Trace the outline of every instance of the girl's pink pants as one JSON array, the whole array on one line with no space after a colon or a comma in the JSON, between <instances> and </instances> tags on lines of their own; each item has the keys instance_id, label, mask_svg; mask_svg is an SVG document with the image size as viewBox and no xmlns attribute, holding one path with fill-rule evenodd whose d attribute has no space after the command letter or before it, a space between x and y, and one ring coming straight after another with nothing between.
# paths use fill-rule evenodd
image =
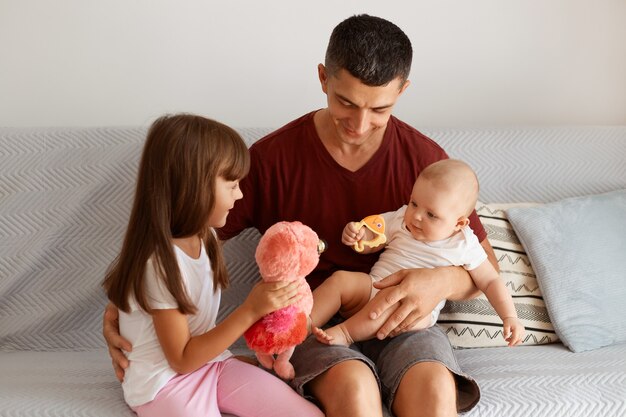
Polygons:
<instances>
[{"instance_id":1,"label":"girl's pink pants","mask_svg":"<svg viewBox=\"0 0 626 417\"><path fill-rule=\"evenodd\" d=\"M207 364L193 373L173 377L151 402L133 408L139 417L218 417L223 413L229 413L241 417L295 417L323 417L323 413L314 405L299 395L280 379L261 369L233 358L223 361Z\"/></svg>"}]
</instances>

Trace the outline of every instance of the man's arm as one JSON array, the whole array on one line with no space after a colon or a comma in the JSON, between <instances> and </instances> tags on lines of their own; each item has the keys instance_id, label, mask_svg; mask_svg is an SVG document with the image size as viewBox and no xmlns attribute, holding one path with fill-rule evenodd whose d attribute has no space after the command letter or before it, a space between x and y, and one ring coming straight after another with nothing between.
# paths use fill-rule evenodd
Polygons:
<instances>
[{"instance_id":1,"label":"man's arm","mask_svg":"<svg viewBox=\"0 0 626 417\"><path fill-rule=\"evenodd\" d=\"M374 319L397 303L401 304L380 329L377 335L379 339L400 334L422 318L431 313L441 300L461 300L474 298L480 294L470 275L464 268L456 266L431 268L425 268L401 270L374 284L378 288L385 292L385 297L379 297L378 302L371 303L370 317ZM494 251L486 238L481 243L487 254L489 261L499 270Z\"/></svg>"},{"instance_id":2,"label":"man's arm","mask_svg":"<svg viewBox=\"0 0 626 417\"><path fill-rule=\"evenodd\" d=\"M120 382L123 382L125 371L129 364L129 362L122 350L129 352L132 350L132 346L129 341L124 338L120 335L118 317L119 319L119 311L110 301L106 306L103 318L103 335L106 342L115 372L116 376Z\"/></svg>"}]
</instances>

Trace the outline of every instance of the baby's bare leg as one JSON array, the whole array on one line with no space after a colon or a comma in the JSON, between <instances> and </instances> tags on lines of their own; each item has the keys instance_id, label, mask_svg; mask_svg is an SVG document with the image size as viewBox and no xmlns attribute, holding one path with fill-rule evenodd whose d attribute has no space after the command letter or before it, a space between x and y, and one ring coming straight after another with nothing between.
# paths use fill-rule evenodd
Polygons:
<instances>
[{"instance_id":1,"label":"baby's bare leg","mask_svg":"<svg viewBox=\"0 0 626 417\"><path fill-rule=\"evenodd\" d=\"M311 323L313 327L320 327L325 324L338 312L344 317L349 317L366 305L370 297L371 289L371 280L369 275L357 272L337 271L327 279L313 291L313 297L314 301L311 316Z\"/></svg>"},{"instance_id":2,"label":"baby's bare leg","mask_svg":"<svg viewBox=\"0 0 626 417\"><path fill-rule=\"evenodd\" d=\"M376 334L380 328L399 306L399 304L394 305L380 316L375 319L369 318L370 309L366 308L370 303L349 318L343 322L324 331L318 330L314 332L318 340L323 343L348 346L354 342L367 340L376 337ZM432 320L430 314L416 323L410 330L417 330L430 327ZM386 290L382 290L371 300L385 296Z\"/></svg>"}]
</instances>

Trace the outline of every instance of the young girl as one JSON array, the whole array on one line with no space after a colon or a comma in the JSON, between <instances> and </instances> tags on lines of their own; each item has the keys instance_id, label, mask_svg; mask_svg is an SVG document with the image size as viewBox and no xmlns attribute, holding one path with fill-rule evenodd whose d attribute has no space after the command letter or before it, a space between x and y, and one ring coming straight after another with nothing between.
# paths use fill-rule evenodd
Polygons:
<instances>
[{"instance_id":1,"label":"young girl","mask_svg":"<svg viewBox=\"0 0 626 417\"><path fill-rule=\"evenodd\" d=\"M227 349L250 326L264 315L296 301L297 283L261 283L255 286L245 301L220 323L216 325L221 289L226 287L228 280L219 244L213 229L223 226L235 201L242 198L238 180L246 175L249 167L249 155L246 145L234 130L220 123L194 115L176 115L159 118L149 130L141 159L134 202L121 252L107 272L103 285L111 302L120 310L119 322L121 334L132 343L133 351L126 353L130 362L122 385L126 402L140 416L218 416L223 412L244 416L323 416L320 411L277 378L253 365L235 359Z\"/></svg>"}]
</instances>

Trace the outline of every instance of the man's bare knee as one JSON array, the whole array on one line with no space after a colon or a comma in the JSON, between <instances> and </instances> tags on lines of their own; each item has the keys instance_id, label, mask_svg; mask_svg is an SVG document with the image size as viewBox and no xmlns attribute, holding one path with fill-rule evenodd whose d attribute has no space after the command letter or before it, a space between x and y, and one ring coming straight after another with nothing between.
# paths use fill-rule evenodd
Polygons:
<instances>
[{"instance_id":1,"label":"man's bare knee","mask_svg":"<svg viewBox=\"0 0 626 417\"><path fill-rule=\"evenodd\" d=\"M382 416L382 406L377 382L370 368L360 360L349 360L337 364L307 384L307 391L315 397L328 417L339 416Z\"/></svg>"},{"instance_id":2,"label":"man's bare knee","mask_svg":"<svg viewBox=\"0 0 626 417\"><path fill-rule=\"evenodd\" d=\"M403 377L396 393L392 407L394 414L399 417L436 416L448 417L457 416L456 397L456 386L453 374L443 365L437 362L422 362L412 366Z\"/></svg>"}]
</instances>

